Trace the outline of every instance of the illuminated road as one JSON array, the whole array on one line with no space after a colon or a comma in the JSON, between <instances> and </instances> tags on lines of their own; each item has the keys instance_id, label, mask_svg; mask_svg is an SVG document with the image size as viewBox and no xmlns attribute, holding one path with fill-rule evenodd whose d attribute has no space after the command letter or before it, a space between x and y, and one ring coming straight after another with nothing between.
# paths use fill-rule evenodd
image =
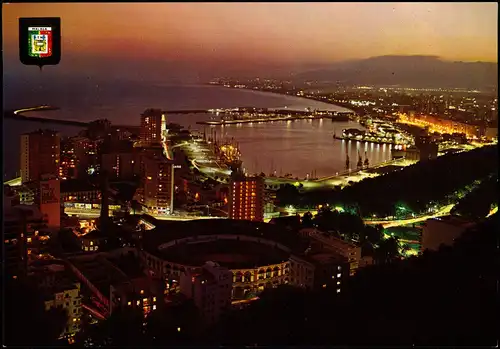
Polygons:
<instances>
[{"instance_id":1,"label":"illuminated road","mask_svg":"<svg viewBox=\"0 0 500 349\"><path fill-rule=\"evenodd\" d=\"M434 213L409 219L399 220L365 220L365 224L372 225L376 225L381 224L385 228L395 227L399 226L408 225L425 221L429 219L448 215L455 204L451 204L446 206Z\"/></svg>"},{"instance_id":2,"label":"illuminated road","mask_svg":"<svg viewBox=\"0 0 500 349\"><path fill-rule=\"evenodd\" d=\"M498 212L498 206L495 206L495 207L491 209L488 215L486 216L487 218L493 215Z\"/></svg>"},{"instance_id":3,"label":"illuminated road","mask_svg":"<svg viewBox=\"0 0 500 349\"><path fill-rule=\"evenodd\" d=\"M4 185L15 186L20 186L22 183L22 179L21 177L17 177L17 178L12 179L8 181L4 182Z\"/></svg>"}]
</instances>

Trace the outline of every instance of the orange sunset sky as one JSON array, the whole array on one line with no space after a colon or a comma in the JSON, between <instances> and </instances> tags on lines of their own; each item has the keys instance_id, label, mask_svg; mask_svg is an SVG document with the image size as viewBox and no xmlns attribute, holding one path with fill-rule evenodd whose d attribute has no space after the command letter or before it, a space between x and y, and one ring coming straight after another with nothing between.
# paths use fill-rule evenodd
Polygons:
<instances>
[{"instance_id":1,"label":"orange sunset sky","mask_svg":"<svg viewBox=\"0 0 500 349\"><path fill-rule=\"evenodd\" d=\"M14 62L18 55L18 18L54 16L62 19L63 59L74 56L73 66L79 60L111 59L121 56L140 62L175 61L247 67L258 64L301 66L384 55L434 55L449 60L497 62L497 3L186 3L52 4L3 4L3 38L4 60ZM13 62L12 69L18 68Z\"/></svg>"}]
</instances>

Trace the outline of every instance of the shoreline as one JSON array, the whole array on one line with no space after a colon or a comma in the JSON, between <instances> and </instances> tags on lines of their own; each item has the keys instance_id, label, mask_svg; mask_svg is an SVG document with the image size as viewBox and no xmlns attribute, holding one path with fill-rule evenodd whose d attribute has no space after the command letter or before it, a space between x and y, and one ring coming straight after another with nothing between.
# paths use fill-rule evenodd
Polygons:
<instances>
[{"instance_id":1,"label":"shoreline","mask_svg":"<svg viewBox=\"0 0 500 349\"><path fill-rule=\"evenodd\" d=\"M287 93L271 91L246 87L238 87L226 86L222 84L206 83L205 82L204 86L214 86L222 88L227 88L237 90L241 90L271 94L296 98L297 99L309 100L322 103L329 105L335 106L346 110L344 111L335 111L342 113L352 113L359 114L354 110L353 110L351 106L343 105L340 103L333 103L313 98L306 97L302 96L297 96L293 94L287 94ZM275 108L268 108L271 109L277 109Z\"/></svg>"},{"instance_id":2,"label":"shoreline","mask_svg":"<svg viewBox=\"0 0 500 349\"><path fill-rule=\"evenodd\" d=\"M32 122L50 123L70 126L87 127L92 121L82 121L59 119L49 118L37 116L27 116L23 114L30 112L61 110L61 108L52 106L36 106L38 107L23 108L15 110L4 110L4 118L9 119ZM336 113L352 113L357 114L357 112L345 106L311 98L289 94L281 92L269 91L259 89L232 87L225 86L221 84L205 83L201 83L197 86L228 88L236 90L244 90L250 92L256 92L266 94L273 94L281 96L290 97L294 99L314 101L343 109L344 110L327 110ZM237 124L257 122L288 121L292 121L302 119L318 119L325 118L321 116L314 118L306 116L295 116L291 117L275 118L271 120L266 119L256 120L233 120L224 122L220 121L196 122L196 124L218 126L226 124ZM188 114L205 113L209 114L211 109L218 109L216 108L205 109L165 111L165 113L176 114ZM137 127L140 125L125 125L116 125L116 127ZM291 113L300 109L290 109ZM268 110L279 109L277 108L267 108Z\"/></svg>"}]
</instances>

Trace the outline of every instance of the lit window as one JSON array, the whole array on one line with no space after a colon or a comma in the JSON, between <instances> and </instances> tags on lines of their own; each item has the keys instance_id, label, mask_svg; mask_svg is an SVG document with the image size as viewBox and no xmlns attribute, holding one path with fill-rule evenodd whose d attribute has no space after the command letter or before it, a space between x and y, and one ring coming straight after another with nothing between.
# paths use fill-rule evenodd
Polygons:
<instances>
[{"instance_id":1,"label":"lit window","mask_svg":"<svg viewBox=\"0 0 500 349\"><path fill-rule=\"evenodd\" d=\"M339 281L337 281L337 285L340 285L342 283Z\"/></svg>"},{"instance_id":2,"label":"lit window","mask_svg":"<svg viewBox=\"0 0 500 349\"><path fill-rule=\"evenodd\" d=\"M341 270L341 266L338 266L338 270L340 271Z\"/></svg>"},{"instance_id":3,"label":"lit window","mask_svg":"<svg viewBox=\"0 0 500 349\"><path fill-rule=\"evenodd\" d=\"M156 297L153 297L153 302L156 302Z\"/></svg>"},{"instance_id":4,"label":"lit window","mask_svg":"<svg viewBox=\"0 0 500 349\"><path fill-rule=\"evenodd\" d=\"M337 293L340 293L341 290L339 289L337 289Z\"/></svg>"},{"instance_id":5,"label":"lit window","mask_svg":"<svg viewBox=\"0 0 500 349\"><path fill-rule=\"evenodd\" d=\"M93 241L90 241L90 246L93 246Z\"/></svg>"},{"instance_id":6,"label":"lit window","mask_svg":"<svg viewBox=\"0 0 500 349\"><path fill-rule=\"evenodd\" d=\"M155 310L156 310L156 305L153 305L152 309Z\"/></svg>"},{"instance_id":7,"label":"lit window","mask_svg":"<svg viewBox=\"0 0 500 349\"><path fill-rule=\"evenodd\" d=\"M338 275L337 273L337 277L340 278L341 276L340 272Z\"/></svg>"},{"instance_id":8,"label":"lit window","mask_svg":"<svg viewBox=\"0 0 500 349\"><path fill-rule=\"evenodd\" d=\"M138 305L140 305L140 301L139 300L135 303Z\"/></svg>"},{"instance_id":9,"label":"lit window","mask_svg":"<svg viewBox=\"0 0 500 349\"><path fill-rule=\"evenodd\" d=\"M131 301L130 301L127 303L129 307L130 305L131 307Z\"/></svg>"},{"instance_id":10,"label":"lit window","mask_svg":"<svg viewBox=\"0 0 500 349\"><path fill-rule=\"evenodd\" d=\"M140 294L144 294L144 290L140 290Z\"/></svg>"}]
</instances>

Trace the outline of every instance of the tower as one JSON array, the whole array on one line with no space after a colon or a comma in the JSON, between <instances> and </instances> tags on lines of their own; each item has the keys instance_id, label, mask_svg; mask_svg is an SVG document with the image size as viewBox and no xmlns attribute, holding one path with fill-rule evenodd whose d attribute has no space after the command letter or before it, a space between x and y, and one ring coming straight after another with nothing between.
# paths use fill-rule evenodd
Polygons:
<instances>
[{"instance_id":1,"label":"tower","mask_svg":"<svg viewBox=\"0 0 500 349\"><path fill-rule=\"evenodd\" d=\"M143 145L146 146L161 144L163 137L162 131L164 126L166 130L166 118L162 111L158 109L147 109L141 116L140 140Z\"/></svg>"},{"instance_id":2,"label":"tower","mask_svg":"<svg viewBox=\"0 0 500 349\"><path fill-rule=\"evenodd\" d=\"M24 183L40 179L41 175L47 174L55 176L59 176L60 148L60 136L56 131L39 129L41 130L21 135L21 144L20 165L22 181Z\"/></svg>"}]
</instances>

